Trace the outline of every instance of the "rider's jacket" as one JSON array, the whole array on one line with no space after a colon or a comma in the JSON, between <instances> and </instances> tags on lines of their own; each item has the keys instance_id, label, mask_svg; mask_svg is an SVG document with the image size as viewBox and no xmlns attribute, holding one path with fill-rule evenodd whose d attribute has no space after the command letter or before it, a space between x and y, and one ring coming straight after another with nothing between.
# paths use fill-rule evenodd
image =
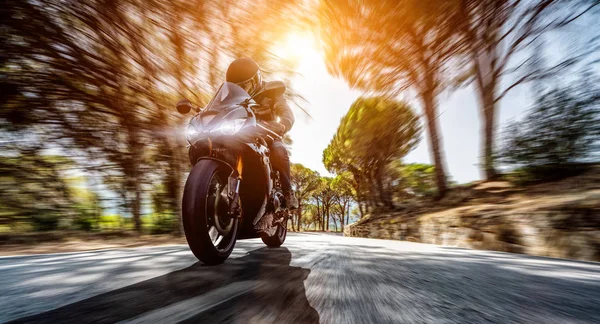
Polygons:
<instances>
[{"instance_id":1,"label":"rider's jacket","mask_svg":"<svg viewBox=\"0 0 600 324\"><path fill-rule=\"evenodd\" d=\"M279 116L279 122L285 125L286 129L286 132L290 130L295 122L295 118L293 113L291 109L283 95L275 99L268 98L268 97L259 95L254 99L260 106L260 108L255 110L256 117L260 120L269 121L275 121ZM262 82L262 86L264 86L266 82Z\"/></svg>"}]
</instances>

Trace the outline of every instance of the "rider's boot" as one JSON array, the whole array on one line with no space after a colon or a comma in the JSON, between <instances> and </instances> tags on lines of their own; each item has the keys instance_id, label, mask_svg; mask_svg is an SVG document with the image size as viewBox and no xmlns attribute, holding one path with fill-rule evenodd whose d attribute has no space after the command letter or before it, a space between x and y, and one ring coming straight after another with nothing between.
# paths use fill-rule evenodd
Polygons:
<instances>
[{"instance_id":1,"label":"rider's boot","mask_svg":"<svg viewBox=\"0 0 600 324\"><path fill-rule=\"evenodd\" d=\"M299 205L298 201L293 192L289 192L284 194L285 198L285 204L288 209L292 210L297 209Z\"/></svg>"}]
</instances>

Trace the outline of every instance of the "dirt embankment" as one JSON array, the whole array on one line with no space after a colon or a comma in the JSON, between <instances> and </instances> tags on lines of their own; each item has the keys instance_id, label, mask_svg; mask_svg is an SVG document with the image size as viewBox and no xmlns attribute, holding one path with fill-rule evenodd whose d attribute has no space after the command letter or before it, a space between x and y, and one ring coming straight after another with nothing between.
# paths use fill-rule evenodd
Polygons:
<instances>
[{"instance_id":1,"label":"dirt embankment","mask_svg":"<svg viewBox=\"0 0 600 324\"><path fill-rule=\"evenodd\" d=\"M14 233L0 234L0 256L46 253L75 252L102 249L177 244L186 244L185 238L181 237L175 237L171 235L138 235L133 232L127 231L101 232L97 233L65 231L57 231L53 232L29 233Z\"/></svg>"},{"instance_id":2,"label":"dirt embankment","mask_svg":"<svg viewBox=\"0 0 600 324\"><path fill-rule=\"evenodd\" d=\"M600 167L594 167L589 171L580 175L554 182L521 187L516 187L507 182L482 182L456 189L440 202L434 203L417 203L407 204L397 211L380 213L368 216L356 223L346 227L344 235L351 236L403 240L453 246L521 253L544 256L600 261Z\"/></svg>"}]
</instances>

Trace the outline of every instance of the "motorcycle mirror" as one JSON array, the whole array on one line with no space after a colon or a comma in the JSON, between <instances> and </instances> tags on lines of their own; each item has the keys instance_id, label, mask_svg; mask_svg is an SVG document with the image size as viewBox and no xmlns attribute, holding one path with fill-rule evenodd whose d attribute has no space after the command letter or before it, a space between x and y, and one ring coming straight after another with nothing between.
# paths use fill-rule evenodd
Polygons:
<instances>
[{"instance_id":1,"label":"motorcycle mirror","mask_svg":"<svg viewBox=\"0 0 600 324\"><path fill-rule=\"evenodd\" d=\"M280 96L284 94L286 90L286 86L284 82L280 81L268 81L270 82L266 82L262 92L260 94L270 98L275 98Z\"/></svg>"},{"instance_id":2,"label":"motorcycle mirror","mask_svg":"<svg viewBox=\"0 0 600 324\"><path fill-rule=\"evenodd\" d=\"M190 112L194 106L193 105L190 101L186 99L182 99L177 102L176 107L177 111L182 114L186 114Z\"/></svg>"}]
</instances>

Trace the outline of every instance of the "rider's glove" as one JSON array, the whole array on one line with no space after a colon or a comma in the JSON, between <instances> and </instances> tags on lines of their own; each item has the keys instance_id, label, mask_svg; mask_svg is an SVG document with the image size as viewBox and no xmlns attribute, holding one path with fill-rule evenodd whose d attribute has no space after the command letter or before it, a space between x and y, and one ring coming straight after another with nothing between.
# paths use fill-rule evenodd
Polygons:
<instances>
[{"instance_id":1,"label":"rider's glove","mask_svg":"<svg viewBox=\"0 0 600 324\"><path fill-rule=\"evenodd\" d=\"M273 104L272 99L268 98L263 98L259 104L259 106L253 108L254 113L258 116L264 117L269 116L273 113Z\"/></svg>"},{"instance_id":2,"label":"rider's glove","mask_svg":"<svg viewBox=\"0 0 600 324\"><path fill-rule=\"evenodd\" d=\"M272 112L270 107L266 107L261 105L262 106L256 107L253 110L256 115L259 116L263 117L264 116L270 116L271 112Z\"/></svg>"}]
</instances>

